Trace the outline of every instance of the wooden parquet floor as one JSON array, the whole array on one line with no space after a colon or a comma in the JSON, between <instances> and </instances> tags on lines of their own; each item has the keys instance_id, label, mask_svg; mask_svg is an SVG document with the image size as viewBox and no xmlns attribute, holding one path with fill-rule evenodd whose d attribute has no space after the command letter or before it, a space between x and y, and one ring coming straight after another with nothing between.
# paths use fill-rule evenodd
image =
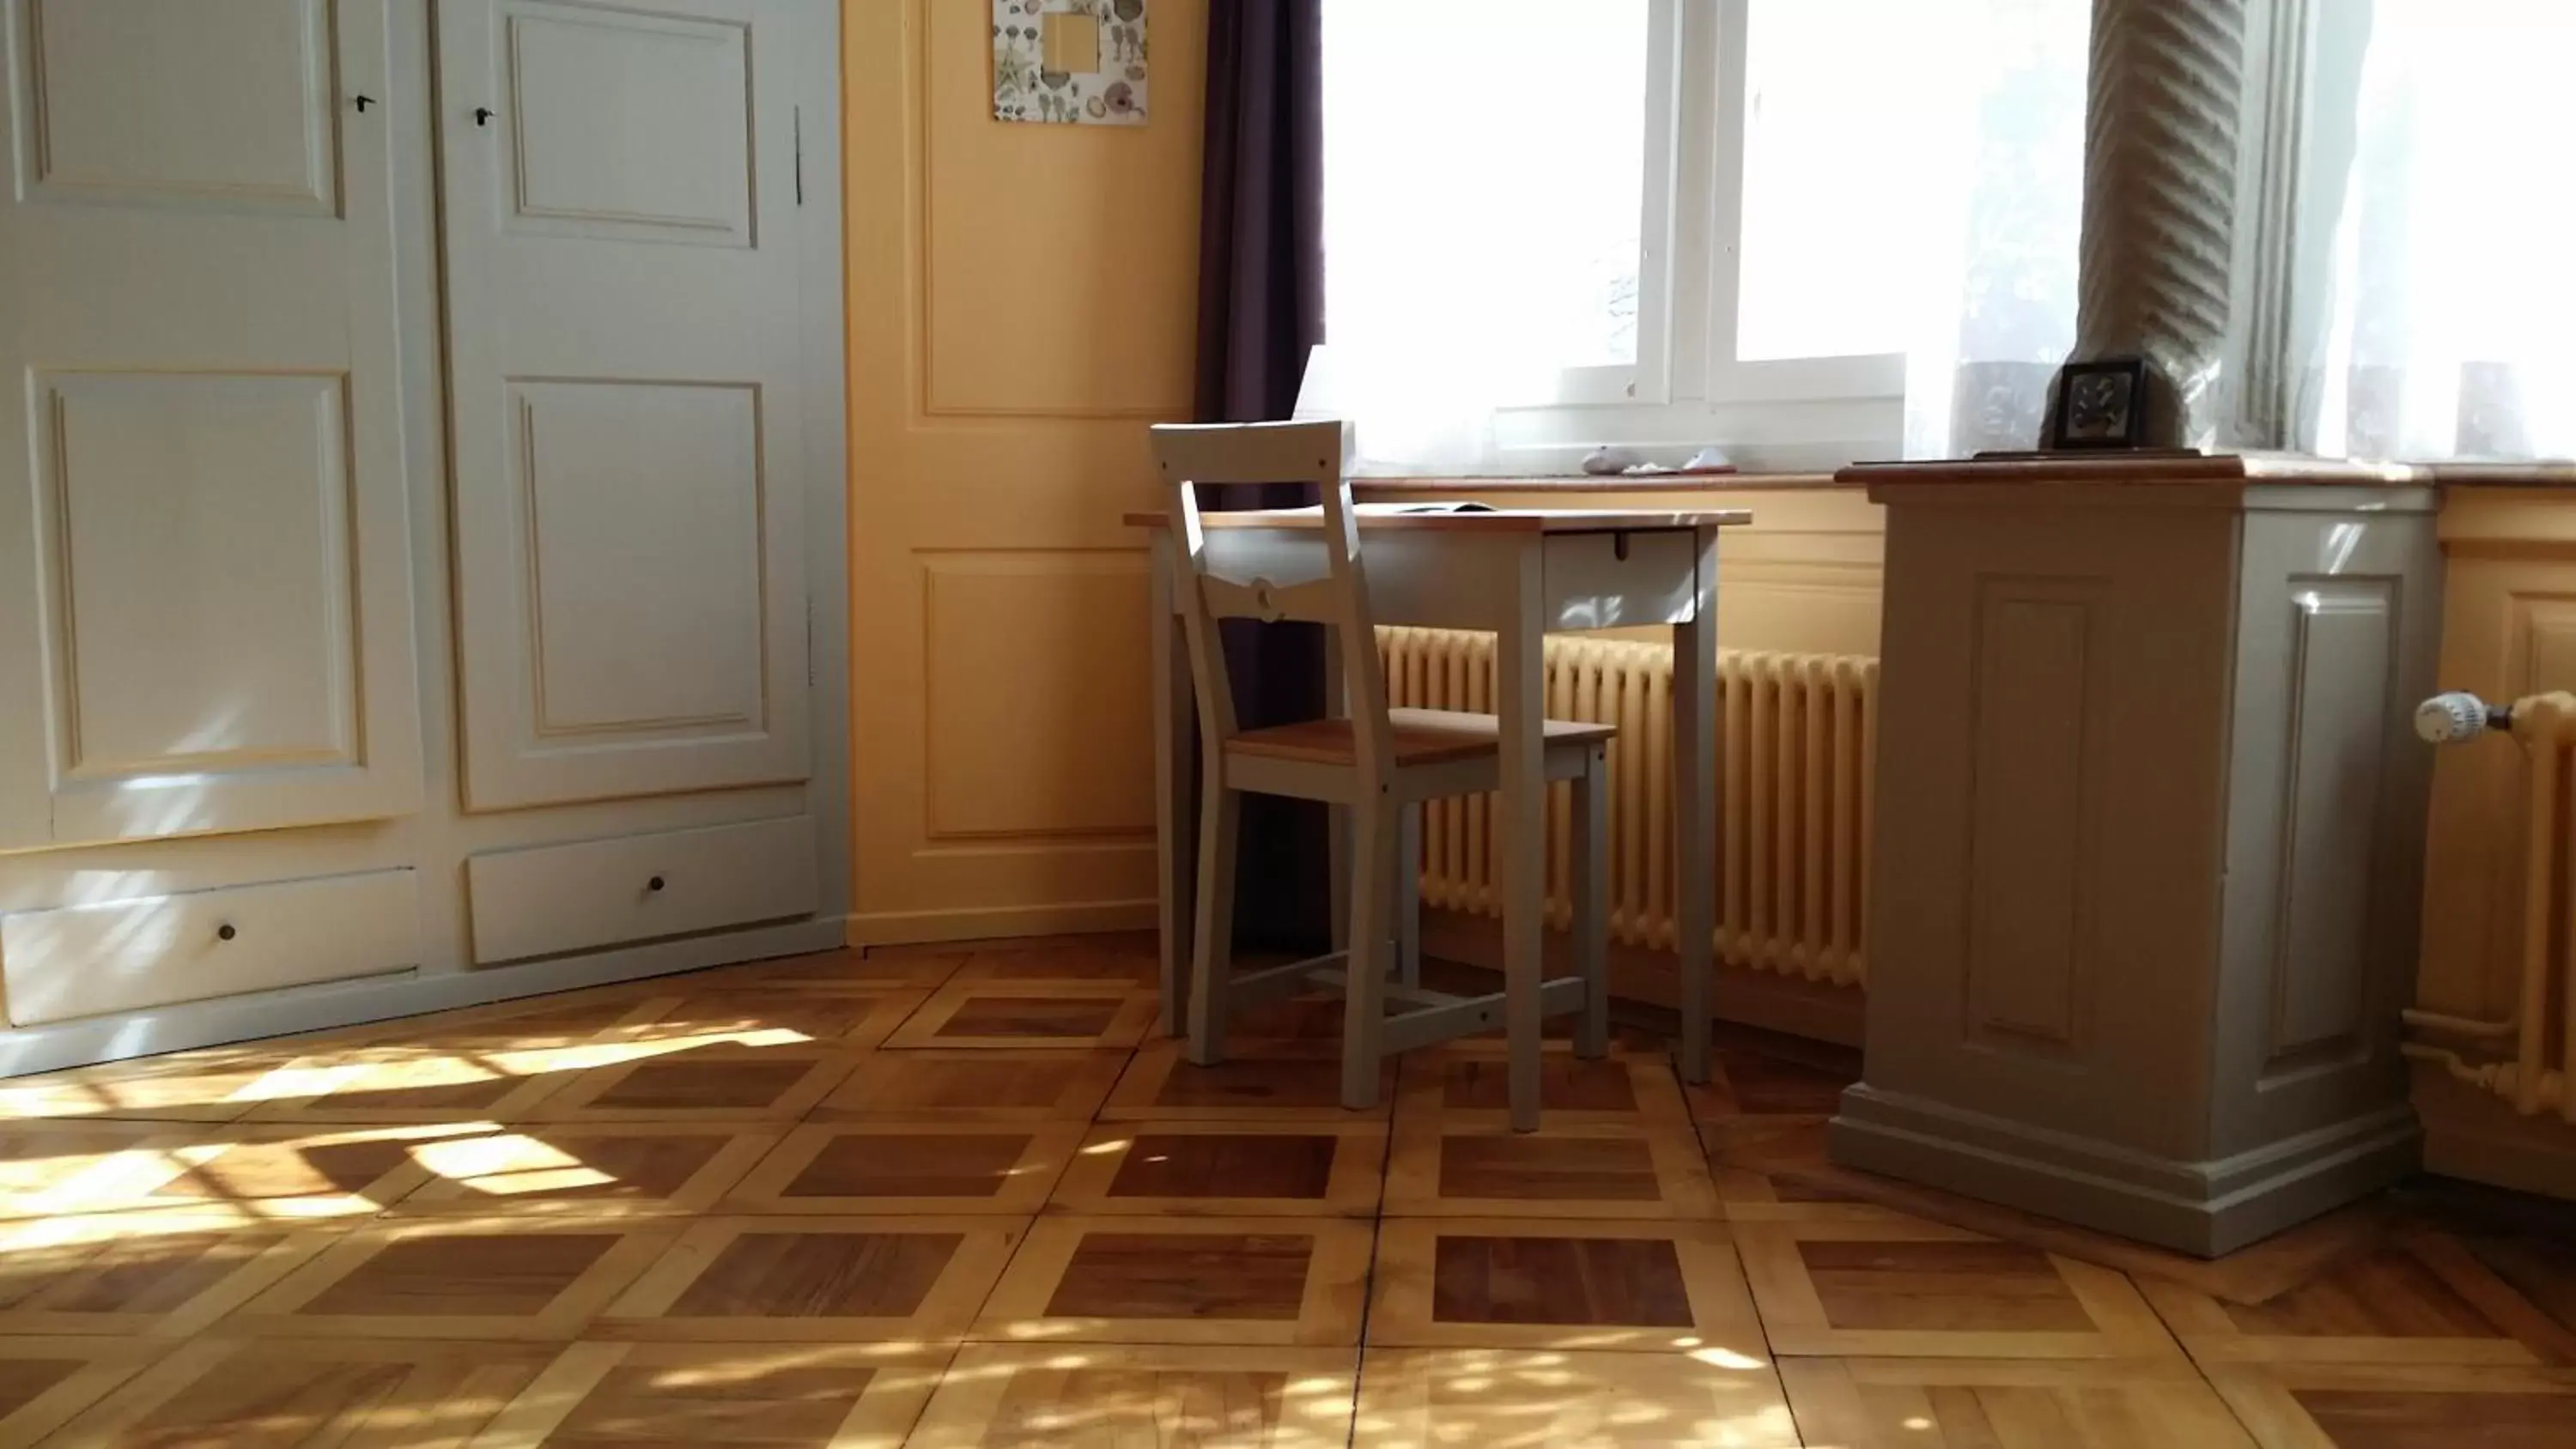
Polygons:
<instances>
[{"instance_id":1,"label":"wooden parquet floor","mask_svg":"<svg viewBox=\"0 0 2576 1449\"><path fill-rule=\"evenodd\" d=\"M0 1084L0 1445L396 1449L432 1446L1024 1449L1821 1445L1858 1449L2576 1448L2576 1219L2551 1206L2426 1184L2309 1224L2222 1262L2203 1263L1827 1164L1822 1128L1855 1064L1831 1048L1730 1035L1718 1082L1685 1091L1652 1034L1627 1032L1608 1061L1549 1051L1545 1131L1509 1133L1498 1043L1470 1042L1395 1063L1377 1112L1338 1108L1333 1004L1293 1002L1261 1013L1222 1068L1192 1069L1153 1029L1151 941L1113 936L808 957Z\"/></svg>"}]
</instances>

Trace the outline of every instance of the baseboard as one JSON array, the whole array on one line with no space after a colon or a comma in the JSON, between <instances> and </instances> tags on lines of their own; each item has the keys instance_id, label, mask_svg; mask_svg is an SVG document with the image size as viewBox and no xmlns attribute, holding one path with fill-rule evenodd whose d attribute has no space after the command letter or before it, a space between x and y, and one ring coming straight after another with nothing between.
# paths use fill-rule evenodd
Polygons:
<instances>
[{"instance_id":1,"label":"baseboard","mask_svg":"<svg viewBox=\"0 0 2576 1449\"><path fill-rule=\"evenodd\" d=\"M2416 1063L2412 1096L2425 1133L2424 1166L2428 1172L2561 1199L2576 1200L2576 1128L2548 1113L2526 1117L2489 1091L2454 1079L2434 1063Z\"/></svg>"},{"instance_id":2,"label":"baseboard","mask_svg":"<svg viewBox=\"0 0 2576 1449\"><path fill-rule=\"evenodd\" d=\"M1829 1156L1841 1165L1882 1173L2203 1257L2217 1257L2388 1186L2415 1170L2422 1139L2412 1109L2398 1105L2228 1158L2192 1162L2142 1153L1862 1084L1847 1089L1829 1129Z\"/></svg>"},{"instance_id":3,"label":"baseboard","mask_svg":"<svg viewBox=\"0 0 2576 1449\"><path fill-rule=\"evenodd\" d=\"M859 913L847 918L845 944L860 947L1153 929L1157 923L1157 901L1141 900L934 911Z\"/></svg>"},{"instance_id":4,"label":"baseboard","mask_svg":"<svg viewBox=\"0 0 2576 1449\"><path fill-rule=\"evenodd\" d=\"M1713 1018L1804 1038L1857 1047L1864 1038L1864 994L1860 989L1813 982L1772 973L1720 966L1712 994ZM1427 908L1423 914L1423 943L1425 954L1497 971L1501 962L1501 923L1487 916ZM1675 1010L1679 1003L1679 975L1674 954L1613 944L1607 963L1613 997ZM1552 930L1546 934L1545 951L1552 970L1564 970L1569 956L1568 937Z\"/></svg>"},{"instance_id":5,"label":"baseboard","mask_svg":"<svg viewBox=\"0 0 2576 1449\"><path fill-rule=\"evenodd\" d=\"M512 999L690 971L728 964L836 949L842 945L840 921L824 919L692 937L525 965L395 975L179 1004L137 1012L10 1030L0 1042L0 1078L178 1051L346 1027Z\"/></svg>"}]
</instances>

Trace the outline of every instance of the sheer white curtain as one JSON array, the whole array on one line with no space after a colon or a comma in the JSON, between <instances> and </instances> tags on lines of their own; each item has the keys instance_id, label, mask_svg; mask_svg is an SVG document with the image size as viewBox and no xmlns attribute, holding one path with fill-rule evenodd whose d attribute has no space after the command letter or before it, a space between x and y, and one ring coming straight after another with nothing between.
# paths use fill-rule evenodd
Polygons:
<instances>
[{"instance_id":1,"label":"sheer white curtain","mask_svg":"<svg viewBox=\"0 0 2576 1449\"><path fill-rule=\"evenodd\" d=\"M1987 450L2026 450L2040 444L2049 384L2075 339L2090 0L1948 0L1931 6L1947 22L1938 49L1917 66L1909 96L1916 118L1902 139L1907 166L1933 179L1914 214L1884 218L1904 250L1892 260L1908 274L1903 454L1915 458L1956 458ZM1855 208L1854 224L1871 224L1866 210Z\"/></svg>"},{"instance_id":2,"label":"sheer white curtain","mask_svg":"<svg viewBox=\"0 0 2576 1449\"><path fill-rule=\"evenodd\" d=\"M2576 456L2576 118L2568 90L2576 81L2576 4L2566 0L2338 0L2323 16L2310 161L2299 213L2302 242L2323 247L2302 275L2293 446L2329 455L2415 459Z\"/></svg>"},{"instance_id":3,"label":"sheer white curtain","mask_svg":"<svg viewBox=\"0 0 2576 1449\"><path fill-rule=\"evenodd\" d=\"M1300 412L1340 414L1356 424L1359 467L1371 472L1492 471L1503 466L1492 429L1496 408L1556 402L1571 370L1634 366L1646 128L1648 0L1325 0L1326 341L1312 362Z\"/></svg>"}]
</instances>

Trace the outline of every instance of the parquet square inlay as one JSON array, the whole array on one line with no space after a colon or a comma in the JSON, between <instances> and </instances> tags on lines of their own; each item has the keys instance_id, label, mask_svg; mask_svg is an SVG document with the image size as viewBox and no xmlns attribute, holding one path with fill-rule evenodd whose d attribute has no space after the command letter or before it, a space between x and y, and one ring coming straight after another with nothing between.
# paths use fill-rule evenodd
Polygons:
<instances>
[{"instance_id":1,"label":"parquet square inlay","mask_svg":"<svg viewBox=\"0 0 2576 1449\"><path fill-rule=\"evenodd\" d=\"M0 1238L0 1334L103 1334L162 1338L186 1336L206 1329L325 1249L332 1237L326 1228L260 1222L227 1207L58 1216L17 1225Z\"/></svg>"},{"instance_id":2,"label":"parquet square inlay","mask_svg":"<svg viewBox=\"0 0 2576 1449\"><path fill-rule=\"evenodd\" d=\"M1665 1239L1442 1236L1436 1244L1433 1278L1433 1318L1446 1323L1541 1325L1609 1325L1686 1329L1694 1323L1676 1244Z\"/></svg>"},{"instance_id":3,"label":"parquet square inlay","mask_svg":"<svg viewBox=\"0 0 2576 1449\"><path fill-rule=\"evenodd\" d=\"M1120 1345L1110 1349L976 1344L962 1349L908 1444L911 1449L1068 1449L1072 1446L1183 1445L1221 1449L1338 1449L1349 1440L1355 1363L1348 1349L1195 1347Z\"/></svg>"},{"instance_id":4,"label":"parquet square inlay","mask_svg":"<svg viewBox=\"0 0 2576 1449\"><path fill-rule=\"evenodd\" d=\"M618 1035L621 1029L651 1018L646 986L624 983L612 986L519 999L420 1018L372 1024L342 1035L342 1040L408 1052L484 1056L496 1050L519 1052L558 1050Z\"/></svg>"},{"instance_id":5,"label":"parquet square inlay","mask_svg":"<svg viewBox=\"0 0 2576 1449\"><path fill-rule=\"evenodd\" d=\"M853 1449L900 1444L927 1401L950 1354L875 1345L722 1345L583 1342L572 1345L495 1418L482 1443L545 1449L623 1449L627 1446L741 1446L745 1449Z\"/></svg>"},{"instance_id":6,"label":"parquet square inlay","mask_svg":"<svg viewBox=\"0 0 2576 1449\"><path fill-rule=\"evenodd\" d=\"M2127 1278L2114 1270L1916 1219L1870 1222L1739 1222L1735 1238L1775 1352L1826 1356L1929 1356L2015 1359L2173 1357L2179 1349Z\"/></svg>"},{"instance_id":7,"label":"parquet square inlay","mask_svg":"<svg viewBox=\"0 0 2576 1449\"><path fill-rule=\"evenodd\" d=\"M1299 1044L1336 1050L1344 1027L1345 1004L1338 993L1329 995L1307 994L1267 1002L1234 1015L1229 1024L1229 1044L1236 1048Z\"/></svg>"},{"instance_id":8,"label":"parquet square inlay","mask_svg":"<svg viewBox=\"0 0 2576 1449\"><path fill-rule=\"evenodd\" d=\"M0 1127L0 1216L39 1216L101 1202L114 1203L129 1187L135 1157L150 1157L189 1140L175 1125L94 1120L13 1120Z\"/></svg>"},{"instance_id":9,"label":"parquet square inlay","mask_svg":"<svg viewBox=\"0 0 2576 1449\"><path fill-rule=\"evenodd\" d=\"M730 1125L594 1123L550 1123L425 1143L413 1154L431 1181L396 1206L397 1215L512 1212L587 1215L694 1213L709 1208L780 1139L777 1132Z\"/></svg>"},{"instance_id":10,"label":"parquet square inlay","mask_svg":"<svg viewBox=\"0 0 2576 1449\"><path fill-rule=\"evenodd\" d=\"M1986 1446L1990 1449L2250 1449L2253 1443L2226 1405L2187 1363L2171 1358L2147 1362L2055 1360L1783 1357L1778 1366L1805 1443L1847 1449L1927 1449L1931 1446Z\"/></svg>"},{"instance_id":11,"label":"parquet square inlay","mask_svg":"<svg viewBox=\"0 0 2576 1449\"><path fill-rule=\"evenodd\" d=\"M1497 1449L1681 1449L1685 1446L1797 1446L1800 1441L1777 1376L1766 1361L1730 1362L1722 1355L1463 1349L1383 1349L1372 1346L1364 1360L1358 1410L1358 1443L1377 1449L1429 1449L1449 1445Z\"/></svg>"},{"instance_id":12,"label":"parquet square inlay","mask_svg":"<svg viewBox=\"0 0 2576 1449\"><path fill-rule=\"evenodd\" d=\"M259 1101L242 1120L255 1122L447 1124L466 1121L516 1122L571 1079L571 1073L511 1066L485 1053L426 1053L389 1048L378 1051L317 1056L285 1066L244 1091Z\"/></svg>"},{"instance_id":13,"label":"parquet square inlay","mask_svg":"<svg viewBox=\"0 0 2576 1449\"><path fill-rule=\"evenodd\" d=\"M1659 1127L1560 1125L1549 1117L1537 1133L1516 1133L1505 1124L1450 1127L1437 1118L1408 1119L1398 1116L1385 1200L1386 1212L1400 1216L1484 1216L1507 1214L1537 1218L1706 1218L1714 1215L1715 1195L1696 1140L1685 1123Z\"/></svg>"},{"instance_id":14,"label":"parquet square inlay","mask_svg":"<svg viewBox=\"0 0 2576 1449\"><path fill-rule=\"evenodd\" d=\"M1040 1210L1085 1132L1080 1123L977 1124L888 1122L871 1124L812 1124L796 1129L736 1187L726 1203L729 1212L948 1214L1027 1217Z\"/></svg>"},{"instance_id":15,"label":"parquet square inlay","mask_svg":"<svg viewBox=\"0 0 2576 1449\"><path fill-rule=\"evenodd\" d=\"M1331 1218L1214 1218L1141 1222L1130 1219L1060 1216L1040 1218L983 1311L972 1336L983 1341L1332 1345L1357 1344L1368 1268L1370 1226Z\"/></svg>"},{"instance_id":16,"label":"parquet square inlay","mask_svg":"<svg viewBox=\"0 0 2576 1449\"><path fill-rule=\"evenodd\" d=\"M1781 1114L1697 1120L1696 1127L1713 1169L1735 1169L1757 1173L1771 1173L1826 1165L1829 1116Z\"/></svg>"},{"instance_id":17,"label":"parquet square inlay","mask_svg":"<svg viewBox=\"0 0 2576 1449\"><path fill-rule=\"evenodd\" d=\"M886 1040L887 1048L1024 1049L1125 1048L1135 1046L1154 1022L1157 1007L1153 994L1122 981L953 981L941 988Z\"/></svg>"},{"instance_id":18,"label":"parquet square inlay","mask_svg":"<svg viewBox=\"0 0 2576 1449\"><path fill-rule=\"evenodd\" d=\"M33 1445L170 1350L166 1342L96 1336L69 1337L0 1337L0 1444Z\"/></svg>"},{"instance_id":19,"label":"parquet square inlay","mask_svg":"<svg viewBox=\"0 0 2576 1449\"><path fill-rule=\"evenodd\" d=\"M1159 962L1156 942L1150 934L1122 933L1059 941L985 943L972 951L951 979L956 984L981 986L1009 982L1113 982L1149 992L1159 984Z\"/></svg>"},{"instance_id":20,"label":"parquet square inlay","mask_svg":"<svg viewBox=\"0 0 2576 1449\"><path fill-rule=\"evenodd\" d=\"M603 1316L594 1335L605 1338L743 1342L901 1340L932 1342L955 1338L970 1322L1021 1237L1017 1224L998 1219L891 1217L726 1217L702 1219Z\"/></svg>"},{"instance_id":21,"label":"parquet square inlay","mask_svg":"<svg viewBox=\"0 0 2576 1449\"><path fill-rule=\"evenodd\" d=\"M2561 1328L2576 1333L2576 1221L2545 1226L2534 1224L2501 1231L2484 1224L2448 1233L2493 1275Z\"/></svg>"},{"instance_id":22,"label":"parquet square inlay","mask_svg":"<svg viewBox=\"0 0 2576 1449\"><path fill-rule=\"evenodd\" d=\"M47 1445L71 1449L216 1449L285 1449L289 1446L328 1445L336 1449L464 1449L544 1367L550 1351L533 1345L389 1341L288 1342L209 1338L188 1343L83 1414Z\"/></svg>"},{"instance_id":23,"label":"parquet square inlay","mask_svg":"<svg viewBox=\"0 0 2576 1449\"><path fill-rule=\"evenodd\" d=\"M801 1117L854 1070L858 1056L829 1047L711 1045L583 1070L538 1108L538 1121L789 1121Z\"/></svg>"},{"instance_id":24,"label":"parquet square inlay","mask_svg":"<svg viewBox=\"0 0 2576 1449\"><path fill-rule=\"evenodd\" d=\"M2576 1336L2522 1296L2456 1239L2444 1233L2424 1231L2394 1235L2334 1258L2280 1291L2256 1302L2222 1301L2191 1286L2141 1275L2139 1286L2194 1358L2204 1364L2270 1361L2403 1364L2576 1365Z\"/></svg>"},{"instance_id":25,"label":"parquet square inlay","mask_svg":"<svg viewBox=\"0 0 2576 1449\"><path fill-rule=\"evenodd\" d=\"M1339 1055L1329 1046L1241 1044L1227 1061L1212 1067L1193 1066L1184 1060L1179 1040L1154 1041L1139 1050L1099 1115L1103 1121L1269 1121L1347 1122L1359 1118L1387 1119L1399 1064L1389 1060L1382 1073L1377 1107L1355 1114L1341 1105Z\"/></svg>"},{"instance_id":26,"label":"parquet square inlay","mask_svg":"<svg viewBox=\"0 0 2576 1449\"><path fill-rule=\"evenodd\" d=\"M1687 1130L1690 1121L1680 1083L1667 1055L1620 1051L1599 1059L1576 1058L1565 1044L1551 1042L1541 1056L1541 1103L1545 1125L1673 1126ZM1448 1127L1508 1125L1509 1113L1507 1058L1499 1043L1472 1041L1423 1052L1407 1059L1397 1113L1399 1124L1435 1120Z\"/></svg>"},{"instance_id":27,"label":"parquet square inlay","mask_svg":"<svg viewBox=\"0 0 2576 1449\"><path fill-rule=\"evenodd\" d=\"M652 998L643 1008L653 1014L631 1030L640 1037L673 1035L762 1046L807 1042L855 1049L877 1046L929 998L928 990L895 988L829 990L821 987L783 989L728 983Z\"/></svg>"},{"instance_id":28,"label":"parquet square inlay","mask_svg":"<svg viewBox=\"0 0 2576 1449\"><path fill-rule=\"evenodd\" d=\"M1382 1223L1370 1341L1385 1346L1616 1350L1669 1353L1705 1351L1751 1362L1765 1358L1763 1334L1722 1224L1620 1220L1539 1223L1523 1219L1390 1219Z\"/></svg>"},{"instance_id":29,"label":"parquet square inlay","mask_svg":"<svg viewBox=\"0 0 2576 1449\"><path fill-rule=\"evenodd\" d=\"M1691 1115L1702 1119L1757 1115L1829 1116L1839 1110L1841 1091L1860 1077L1857 1060L1843 1067L1827 1067L1738 1050L1716 1052L1710 1082L1688 1088Z\"/></svg>"},{"instance_id":30,"label":"parquet square inlay","mask_svg":"<svg viewBox=\"0 0 2576 1449\"><path fill-rule=\"evenodd\" d=\"M1851 1190L1842 1171L1825 1162L1824 1147L1827 1118L1776 1115L1704 1120L1697 1124L1724 1215L1732 1222L1783 1221L1908 1221L1908 1216Z\"/></svg>"},{"instance_id":31,"label":"parquet square inlay","mask_svg":"<svg viewBox=\"0 0 2576 1449\"><path fill-rule=\"evenodd\" d=\"M0 1081L0 1119L18 1123L50 1119L227 1122L240 1118L263 1102L253 1091L292 1059L269 1050L182 1053L166 1058L128 1062Z\"/></svg>"},{"instance_id":32,"label":"parquet square inlay","mask_svg":"<svg viewBox=\"0 0 2576 1449\"><path fill-rule=\"evenodd\" d=\"M641 1219L565 1219L521 1216L389 1221L354 1229L240 1311L226 1326L230 1331L267 1336L563 1340L572 1337L617 1293L653 1263L679 1234L679 1227Z\"/></svg>"},{"instance_id":33,"label":"parquet square inlay","mask_svg":"<svg viewBox=\"0 0 2576 1449\"><path fill-rule=\"evenodd\" d=\"M862 1056L852 1074L809 1115L811 1121L1089 1122L1119 1077L1128 1055L1118 1051L1061 1051L1008 1054L980 1051L882 1051Z\"/></svg>"},{"instance_id":34,"label":"parquet square inlay","mask_svg":"<svg viewBox=\"0 0 2576 1449\"><path fill-rule=\"evenodd\" d=\"M2207 1376L2263 1449L2448 1449L2471 1444L2483 1449L2560 1449L2576 1440L2576 1372L2501 1365L2244 1363L2207 1366Z\"/></svg>"},{"instance_id":35,"label":"parquet square inlay","mask_svg":"<svg viewBox=\"0 0 2576 1449\"><path fill-rule=\"evenodd\" d=\"M1051 1210L1070 1213L1167 1216L1242 1215L1368 1217L1377 1211L1386 1145L1386 1128L1374 1123L1168 1122L1148 1124L1109 1124L1093 1129L1051 1199Z\"/></svg>"},{"instance_id":36,"label":"parquet square inlay","mask_svg":"<svg viewBox=\"0 0 2576 1449\"><path fill-rule=\"evenodd\" d=\"M106 1206L231 1208L245 1218L324 1218L368 1216L387 1209L435 1177L421 1155L438 1144L475 1130L465 1126L412 1124L345 1127L235 1124L185 1130L127 1154L84 1181L81 1198L59 1204L65 1212Z\"/></svg>"}]
</instances>

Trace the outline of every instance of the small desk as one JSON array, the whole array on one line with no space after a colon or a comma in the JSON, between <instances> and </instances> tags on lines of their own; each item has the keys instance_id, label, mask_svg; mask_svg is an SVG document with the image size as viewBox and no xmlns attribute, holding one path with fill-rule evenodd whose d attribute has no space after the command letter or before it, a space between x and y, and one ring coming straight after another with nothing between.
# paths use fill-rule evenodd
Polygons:
<instances>
[{"instance_id":1,"label":"small desk","mask_svg":"<svg viewBox=\"0 0 2576 1449\"><path fill-rule=\"evenodd\" d=\"M1538 1039L1546 849L1540 731L1545 699L1543 637L1549 632L1674 625L1675 675L1672 689L1682 1074L1694 1083L1708 1078L1716 868L1716 590L1718 529L1752 521L1747 510L1507 510L1478 513L1403 512L1398 506L1363 506L1358 517L1373 613L1379 623L1490 632L1498 635L1496 694L1502 756L1497 875L1503 886L1506 1023L1527 1042ZM1164 1030L1176 1030L1192 917L1192 689L1176 596L1175 553L1166 514L1132 513L1128 525L1152 530L1157 816ZM1319 509L1206 514L1208 529L1270 531L1293 545L1294 533L1323 526ZM1515 1126L1535 1127L1540 1059L1532 1052L1514 1054L1508 1067Z\"/></svg>"}]
</instances>

